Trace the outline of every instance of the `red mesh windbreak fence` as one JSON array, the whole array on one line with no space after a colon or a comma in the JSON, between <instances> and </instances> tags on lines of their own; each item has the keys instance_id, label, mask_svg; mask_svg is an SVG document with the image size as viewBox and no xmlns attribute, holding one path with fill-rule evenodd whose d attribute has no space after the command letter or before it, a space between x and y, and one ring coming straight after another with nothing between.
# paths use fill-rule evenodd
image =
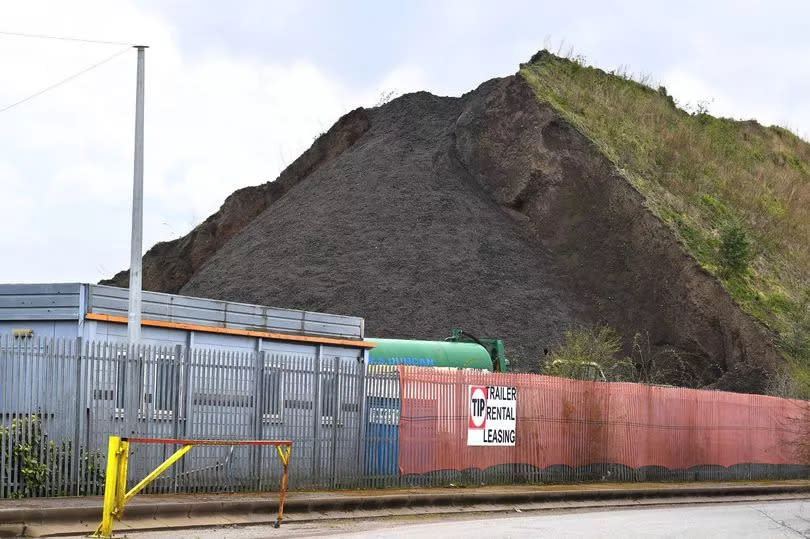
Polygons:
<instances>
[{"instance_id":1,"label":"red mesh windbreak fence","mask_svg":"<svg viewBox=\"0 0 810 539\"><path fill-rule=\"evenodd\" d=\"M805 464L801 456L808 408L806 402L765 396L689 389L653 387L638 384L589 382L537 375L483 373L472 371L430 369L402 366L400 370L401 402L399 466L402 474L420 474L440 470L484 469L501 464L524 464L542 468L556 465L579 466L602 463L614 463L630 467L659 466L674 470L703 465L731 466L737 464ZM514 446L484 447L467 445L467 431L470 424L470 386L516 386L516 440Z\"/></svg>"}]
</instances>

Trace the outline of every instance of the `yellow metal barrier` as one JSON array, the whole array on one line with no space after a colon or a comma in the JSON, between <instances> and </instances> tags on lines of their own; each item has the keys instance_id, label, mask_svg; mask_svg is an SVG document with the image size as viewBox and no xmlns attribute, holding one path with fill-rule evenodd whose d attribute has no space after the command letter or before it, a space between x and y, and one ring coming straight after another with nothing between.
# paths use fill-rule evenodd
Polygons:
<instances>
[{"instance_id":1,"label":"yellow metal barrier","mask_svg":"<svg viewBox=\"0 0 810 539\"><path fill-rule=\"evenodd\" d=\"M282 520L287 487L288 467L292 445L291 441L252 440L248 441L162 439L152 438L123 438L116 436L109 436L102 520L92 537L112 538L113 521L122 519L126 503L152 482L173 464L180 459L196 445L268 445L275 446L283 467L280 492L280 498L277 519L273 524L275 528L279 527ZM181 445L182 447L176 451L166 460L128 491L126 489L129 445L136 442Z\"/></svg>"}]
</instances>

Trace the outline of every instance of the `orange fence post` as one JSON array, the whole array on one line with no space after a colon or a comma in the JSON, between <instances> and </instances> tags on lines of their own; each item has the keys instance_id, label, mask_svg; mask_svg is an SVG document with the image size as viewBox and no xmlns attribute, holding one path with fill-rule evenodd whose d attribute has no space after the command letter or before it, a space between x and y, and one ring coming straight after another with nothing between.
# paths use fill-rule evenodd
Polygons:
<instances>
[{"instance_id":1,"label":"orange fence post","mask_svg":"<svg viewBox=\"0 0 810 539\"><path fill-rule=\"evenodd\" d=\"M283 472L281 481L280 498L277 520L273 524L274 528L279 528L282 520L287 488L288 467L292 444L290 442L282 452L281 446L277 444L276 448L283 466Z\"/></svg>"}]
</instances>

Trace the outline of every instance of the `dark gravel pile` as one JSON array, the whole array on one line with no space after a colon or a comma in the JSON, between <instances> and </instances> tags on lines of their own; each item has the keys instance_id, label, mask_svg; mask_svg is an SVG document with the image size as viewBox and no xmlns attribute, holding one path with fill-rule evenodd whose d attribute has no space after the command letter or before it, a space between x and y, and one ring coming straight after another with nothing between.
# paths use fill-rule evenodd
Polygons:
<instances>
[{"instance_id":1,"label":"dark gravel pile","mask_svg":"<svg viewBox=\"0 0 810 539\"><path fill-rule=\"evenodd\" d=\"M523 368L530 368L548 344L572 321L582 319L583 305L561 284L560 272L547 252L527 238L520 221L499 207L469 176L453 154L453 130L465 99L442 98L419 92L401 98L371 113L371 129L346 152L292 189L215 254L180 291L187 294L364 316L367 335L414 338L444 338L453 327L461 327L475 335L503 337Z\"/></svg>"},{"instance_id":2,"label":"dark gravel pile","mask_svg":"<svg viewBox=\"0 0 810 539\"><path fill-rule=\"evenodd\" d=\"M565 329L573 325L607 323L623 335L628 355L635 332L648 332L654 349L674 348L705 371L705 382L724 388L723 372L766 372L779 361L768 331L740 310L718 282L685 253L672 231L647 210L643 199L593 144L549 107L540 103L518 75L488 82L460 98L437 97L424 92L406 95L376 109L358 109L342 118L274 182L240 190L218 212L185 238L156 246L144 257L145 288L222 299L363 316L368 336L442 339L456 326L478 336L504 338L512 364L524 371L537 371L544 350L560 342ZM124 271L109 282L125 286L127 277ZM755 365L763 369L739 370L738 365ZM746 390L756 390L762 381L753 380Z\"/></svg>"}]
</instances>

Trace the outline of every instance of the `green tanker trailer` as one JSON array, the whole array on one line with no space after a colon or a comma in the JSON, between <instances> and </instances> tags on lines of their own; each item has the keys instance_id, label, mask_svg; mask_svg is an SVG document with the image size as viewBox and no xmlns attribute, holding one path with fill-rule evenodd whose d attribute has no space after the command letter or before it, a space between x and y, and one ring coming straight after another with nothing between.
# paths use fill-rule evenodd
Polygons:
<instances>
[{"instance_id":1,"label":"green tanker trailer","mask_svg":"<svg viewBox=\"0 0 810 539\"><path fill-rule=\"evenodd\" d=\"M509 363L505 356L503 341L499 339L478 339L460 330L452 330L452 336L443 341L408 340L400 339L365 339L376 346L369 351L369 365L406 365L445 368L468 368L499 372L507 372Z\"/></svg>"}]
</instances>

